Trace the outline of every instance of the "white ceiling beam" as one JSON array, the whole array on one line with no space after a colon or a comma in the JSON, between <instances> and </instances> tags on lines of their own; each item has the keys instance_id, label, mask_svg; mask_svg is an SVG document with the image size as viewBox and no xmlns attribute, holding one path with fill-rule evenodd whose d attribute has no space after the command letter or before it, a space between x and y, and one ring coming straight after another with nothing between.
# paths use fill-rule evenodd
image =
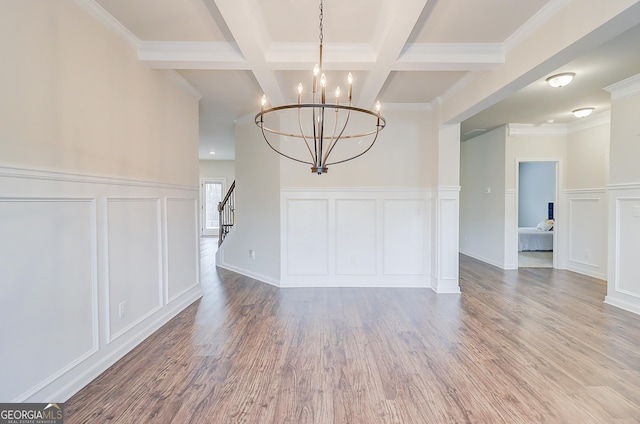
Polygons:
<instances>
[{"instance_id":1,"label":"white ceiling beam","mask_svg":"<svg viewBox=\"0 0 640 424\"><path fill-rule=\"evenodd\" d=\"M362 93L357 97L357 103L365 107L369 107L373 104L390 73L399 58L416 23L427 3L427 0L406 0L400 5L392 1L386 1L380 15L383 19L379 20L373 45L377 52L376 63L369 73L365 82Z\"/></svg>"},{"instance_id":2,"label":"white ceiling beam","mask_svg":"<svg viewBox=\"0 0 640 424\"><path fill-rule=\"evenodd\" d=\"M217 42L141 42L138 51L138 59L146 63L152 68L163 69L231 69L246 70L250 68L235 43Z\"/></svg>"},{"instance_id":3,"label":"white ceiling beam","mask_svg":"<svg viewBox=\"0 0 640 424\"><path fill-rule=\"evenodd\" d=\"M260 8L256 0L202 0L206 1L214 1L219 11L227 25L240 51L271 104L283 104L284 100L275 74L269 67L265 57L265 53L270 42L263 17L259 12Z\"/></svg>"},{"instance_id":4,"label":"white ceiling beam","mask_svg":"<svg viewBox=\"0 0 640 424\"><path fill-rule=\"evenodd\" d=\"M393 71L405 70L410 71L414 70L425 71L467 71L492 69L505 62L505 54L502 44L496 43L424 43L420 44L407 44L393 67Z\"/></svg>"},{"instance_id":5,"label":"white ceiling beam","mask_svg":"<svg viewBox=\"0 0 640 424\"><path fill-rule=\"evenodd\" d=\"M371 44L367 43L323 43L323 70L369 70L376 61L376 54ZM272 43L266 54L266 59L270 68L274 70L312 70L319 60L319 43Z\"/></svg>"}]
</instances>

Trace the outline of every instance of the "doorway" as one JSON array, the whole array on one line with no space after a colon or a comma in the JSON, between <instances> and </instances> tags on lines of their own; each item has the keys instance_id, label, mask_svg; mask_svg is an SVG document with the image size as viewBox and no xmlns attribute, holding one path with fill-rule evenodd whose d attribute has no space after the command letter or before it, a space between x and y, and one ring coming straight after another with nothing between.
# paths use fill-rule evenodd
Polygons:
<instances>
[{"instance_id":1,"label":"doorway","mask_svg":"<svg viewBox=\"0 0 640 424\"><path fill-rule=\"evenodd\" d=\"M222 198L224 192L225 180L223 179L203 179L201 182L201 236L219 236L219 226L220 228L218 206Z\"/></svg>"},{"instance_id":2,"label":"doorway","mask_svg":"<svg viewBox=\"0 0 640 424\"><path fill-rule=\"evenodd\" d=\"M554 161L534 160L519 160L518 165L518 198L517 202L518 264L518 268L531 267L554 268L556 263L557 231L556 227L557 205L558 175L558 162Z\"/></svg>"}]
</instances>

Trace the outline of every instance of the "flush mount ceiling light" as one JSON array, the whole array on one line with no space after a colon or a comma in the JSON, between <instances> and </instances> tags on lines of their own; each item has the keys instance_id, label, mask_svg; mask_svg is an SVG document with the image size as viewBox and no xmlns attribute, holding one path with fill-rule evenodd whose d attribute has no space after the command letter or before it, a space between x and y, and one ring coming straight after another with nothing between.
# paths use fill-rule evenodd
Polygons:
<instances>
[{"instance_id":1,"label":"flush mount ceiling light","mask_svg":"<svg viewBox=\"0 0 640 424\"><path fill-rule=\"evenodd\" d=\"M215 155L217 153L214 151L209 151L210 156L211 155Z\"/></svg>"},{"instance_id":2,"label":"flush mount ceiling light","mask_svg":"<svg viewBox=\"0 0 640 424\"><path fill-rule=\"evenodd\" d=\"M562 73L551 76L546 79L547 83L552 87L557 88L565 86L571 83L576 74L571 72Z\"/></svg>"},{"instance_id":3,"label":"flush mount ceiling light","mask_svg":"<svg viewBox=\"0 0 640 424\"><path fill-rule=\"evenodd\" d=\"M311 171L319 175L328 172L328 166L349 161L361 156L371 149L377 139L379 132L386 126L386 121L380 114L380 101L376 102L376 112L352 106L352 87L353 79L350 72L347 77L348 89L346 97L343 101L339 85L335 91L335 102L326 103L326 92L327 80L323 70L322 56L323 52L323 1L321 0L319 8L319 63L314 67L312 80L310 102L303 102L304 87L301 82L298 86L297 103L266 108L267 100L263 94L261 110L255 117L255 124L261 129L263 137L271 149L289 159L311 165ZM264 120L273 115L283 116L288 113L297 115L298 132L294 133L268 127ZM276 148L267 133L285 137ZM346 130L350 119L358 120L358 130L353 131ZM338 144L345 149L338 148L342 155L330 162L329 158ZM368 143L358 140L365 137L369 139ZM362 124L367 125L363 130ZM291 139L297 143L290 143Z\"/></svg>"},{"instance_id":4,"label":"flush mount ceiling light","mask_svg":"<svg viewBox=\"0 0 640 424\"><path fill-rule=\"evenodd\" d=\"M565 86L572 82L576 74L571 72L565 72L567 73L562 73L551 76L546 79L547 83L552 87L557 88Z\"/></svg>"},{"instance_id":5,"label":"flush mount ceiling light","mask_svg":"<svg viewBox=\"0 0 640 424\"><path fill-rule=\"evenodd\" d=\"M594 108L592 107L589 107L585 108L580 108L572 111L573 115L578 118L581 118L589 116L594 110Z\"/></svg>"}]
</instances>

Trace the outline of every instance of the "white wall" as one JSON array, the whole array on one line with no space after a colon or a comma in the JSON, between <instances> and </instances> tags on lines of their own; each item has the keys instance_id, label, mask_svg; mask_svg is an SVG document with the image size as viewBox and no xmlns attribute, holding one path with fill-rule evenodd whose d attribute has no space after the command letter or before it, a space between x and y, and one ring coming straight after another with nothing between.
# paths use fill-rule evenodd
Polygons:
<instances>
[{"instance_id":1,"label":"white wall","mask_svg":"<svg viewBox=\"0 0 640 424\"><path fill-rule=\"evenodd\" d=\"M358 158L348 162L329 167L328 173L321 175L311 173L309 165L299 163L283 158L281 164L281 184L283 188L358 187L429 187L432 183L430 168L425 163L426 158L430 158L431 149L428 142L431 129L431 115L429 111L386 110L383 115L387 121L387 125L380 133L378 139L370 151ZM297 131L297 121L282 123L293 131ZM365 125L356 121L352 119L354 125ZM345 144L354 142L345 139Z\"/></svg>"},{"instance_id":2,"label":"white wall","mask_svg":"<svg viewBox=\"0 0 640 424\"><path fill-rule=\"evenodd\" d=\"M640 146L638 142L638 134L640 134L640 121L637 114L640 109L640 74L607 88L612 96L610 157L610 183L607 188L609 217L608 234L609 261L607 294L605 302L640 314L640 264L638 260L640 252L640 168L637 161L640 156Z\"/></svg>"},{"instance_id":3,"label":"white wall","mask_svg":"<svg viewBox=\"0 0 640 424\"><path fill-rule=\"evenodd\" d=\"M0 7L0 25L5 35L0 40L3 65L0 69L0 201L0 339L4 340L0 355L4 383L0 385L0 401L64 401L200 296L198 268L197 215L198 102L159 71L153 71L137 61L135 52L72 1L51 2L3 1Z\"/></svg>"},{"instance_id":4,"label":"white wall","mask_svg":"<svg viewBox=\"0 0 640 424\"><path fill-rule=\"evenodd\" d=\"M551 162L520 162L519 168L518 197L518 227L535 227L542 221L548 218L548 202L555 202L556 194L556 183L555 179L556 169L555 163Z\"/></svg>"},{"instance_id":5,"label":"white wall","mask_svg":"<svg viewBox=\"0 0 640 424\"><path fill-rule=\"evenodd\" d=\"M603 279L607 279L607 224L608 218L606 192L608 169L610 130L609 114L581 121L567 134L567 150L565 179L566 183L562 193L561 201L563 206L562 217L565 222L564 250L561 260L564 268Z\"/></svg>"},{"instance_id":6,"label":"white wall","mask_svg":"<svg viewBox=\"0 0 640 424\"><path fill-rule=\"evenodd\" d=\"M226 182L226 188L230 187L230 186L235 179L235 161L229 160L199 160L199 175L201 179L206 178L224 179Z\"/></svg>"},{"instance_id":7,"label":"white wall","mask_svg":"<svg viewBox=\"0 0 640 424\"><path fill-rule=\"evenodd\" d=\"M236 144L235 177L236 181L235 198L236 206L235 225L218 251L217 265L274 285L280 285L280 158L265 143L257 126L251 121L236 124ZM250 250L254 252L255 258L249 256ZM276 122L271 125L277 127L278 123Z\"/></svg>"},{"instance_id":8,"label":"white wall","mask_svg":"<svg viewBox=\"0 0 640 424\"><path fill-rule=\"evenodd\" d=\"M461 186L460 199L460 251L466 255L476 258L499 267L504 267L505 244L504 240L505 226L505 127L500 127L494 130L474 138L461 144L460 163L460 182Z\"/></svg>"}]
</instances>

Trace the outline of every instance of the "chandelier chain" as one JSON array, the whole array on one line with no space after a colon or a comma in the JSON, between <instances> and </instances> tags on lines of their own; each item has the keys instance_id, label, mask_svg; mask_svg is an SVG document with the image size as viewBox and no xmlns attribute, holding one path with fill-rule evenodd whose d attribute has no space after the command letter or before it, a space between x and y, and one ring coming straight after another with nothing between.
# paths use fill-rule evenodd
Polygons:
<instances>
[{"instance_id":1,"label":"chandelier chain","mask_svg":"<svg viewBox=\"0 0 640 424\"><path fill-rule=\"evenodd\" d=\"M323 3L321 0L319 7L320 12L319 15L319 28L320 32L319 37L320 44L324 43L323 42Z\"/></svg>"}]
</instances>

